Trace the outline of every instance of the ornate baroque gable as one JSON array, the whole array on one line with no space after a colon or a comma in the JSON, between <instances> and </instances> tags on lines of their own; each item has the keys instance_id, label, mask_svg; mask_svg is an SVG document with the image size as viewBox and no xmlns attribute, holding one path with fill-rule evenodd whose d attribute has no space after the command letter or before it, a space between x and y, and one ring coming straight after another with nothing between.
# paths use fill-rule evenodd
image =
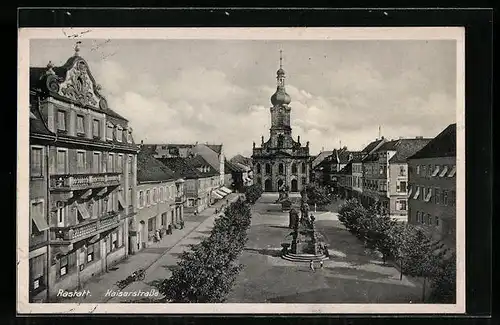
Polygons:
<instances>
[{"instance_id":1,"label":"ornate baroque gable","mask_svg":"<svg viewBox=\"0 0 500 325\"><path fill-rule=\"evenodd\" d=\"M69 65L65 74L65 77L57 76L49 66L48 75L46 82L49 90L61 96L74 101L83 106L91 106L105 110L107 109L107 104L105 99L99 93L99 88L90 72L88 65L85 60L77 56L75 56L66 62Z\"/></svg>"}]
</instances>

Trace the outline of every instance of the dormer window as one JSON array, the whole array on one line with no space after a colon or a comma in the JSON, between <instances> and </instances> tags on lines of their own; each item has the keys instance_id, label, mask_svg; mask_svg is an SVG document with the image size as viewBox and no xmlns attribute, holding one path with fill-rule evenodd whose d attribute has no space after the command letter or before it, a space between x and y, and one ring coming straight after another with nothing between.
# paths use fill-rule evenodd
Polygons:
<instances>
[{"instance_id":1,"label":"dormer window","mask_svg":"<svg viewBox=\"0 0 500 325\"><path fill-rule=\"evenodd\" d=\"M116 136L116 140L119 142L122 142L123 128L121 126L117 126Z\"/></svg>"}]
</instances>

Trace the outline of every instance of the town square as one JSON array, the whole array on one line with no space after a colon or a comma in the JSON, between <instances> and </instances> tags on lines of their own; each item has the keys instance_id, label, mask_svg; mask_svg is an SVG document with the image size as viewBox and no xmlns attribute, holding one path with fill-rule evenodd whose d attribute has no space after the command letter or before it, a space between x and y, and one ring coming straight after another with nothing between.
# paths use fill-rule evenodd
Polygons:
<instances>
[{"instance_id":1,"label":"town square","mask_svg":"<svg viewBox=\"0 0 500 325\"><path fill-rule=\"evenodd\" d=\"M365 40L313 41L92 39L39 39L31 41L29 76L29 205L29 280L29 300L34 303L218 303L415 304L456 302L456 251L457 195L456 44L449 40L369 41Z\"/></svg>"}]
</instances>

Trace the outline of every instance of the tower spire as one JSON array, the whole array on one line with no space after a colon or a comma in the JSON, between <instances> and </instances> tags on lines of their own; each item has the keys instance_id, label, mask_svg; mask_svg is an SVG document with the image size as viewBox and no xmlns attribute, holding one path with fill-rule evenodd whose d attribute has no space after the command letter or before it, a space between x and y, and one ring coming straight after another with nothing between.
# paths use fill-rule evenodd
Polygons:
<instances>
[{"instance_id":1,"label":"tower spire","mask_svg":"<svg viewBox=\"0 0 500 325\"><path fill-rule=\"evenodd\" d=\"M280 69L282 69L282 51L280 48Z\"/></svg>"}]
</instances>

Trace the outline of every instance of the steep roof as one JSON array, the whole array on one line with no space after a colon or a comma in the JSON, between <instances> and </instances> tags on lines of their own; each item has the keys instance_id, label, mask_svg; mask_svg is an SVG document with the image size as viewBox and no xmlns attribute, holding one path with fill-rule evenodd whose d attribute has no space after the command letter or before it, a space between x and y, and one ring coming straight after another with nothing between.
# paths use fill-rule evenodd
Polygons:
<instances>
[{"instance_id":1,"label":"steep roof","mask_svg":"<svg viewBox=\"0 0 500 325\"><path fill-rule=\"evenodd\" d=\"M210 145L206 144L206 146L218 154L221 154L222 150L222 145Z\"/></svg>"},{"instance_id":2,"label":"steep roof","mask_svg":"<svg viewBox=\"0 0 500 325\"><path fill-rule=\"evenodd\" d=\"M201 155L206 162L214 169L218 172L220 171L220 152L219 154L212 150L208 145L202 144L197 144L192 148L192 152L196 155Z\"/></svg>"},{"instance_id":3,"label":"steep roof","mask_svg":"<svg viewBox=\"0 0 500 325\"><path fill-rule=\"evenodd\" d=\"M252 165L252 158L246 157L240 154L237 154L229 160L232 163L239 163L243 165L251 167Z\"/></svg>"},{"instance_id":4,"label":"steep roof","mask_svg":"<svg viewBox=\"0 0 500 325\"><path fill-rule=\"evenodd\" d=\"M244 172L243 165L237 164L238 163L233 163L227 160L225 162L225 173L238 172Z\"/></svg>"},{"instance_id":5,"label":"steep roof","mask_svg":"<svg viewBox=\"0 0 500 325\"><path fill-rule=\"evenodd\" d=\"M205 158L200 155L195 155L195 156L187 158L186 159L186 163L192 167L196 168L195 169L201 177L209 177L219 175L219 171L212 167L208 161L204 159ZM206 173L205 171L201 171L197 168L202 168L204 167L208 167Z\"/></svg>"},{"instance_id":6,"label":"steep roof","mask_svg":"<svg viewBox=\"0 0 500 325\"><path fill-rule=\"evenodd\" d=\"M313 159L312 164L312 168L314 168L320 164L326 157L330 156L333 152L334 151L322 151Z\"/></svg>"},{"instance_id":7,"label":"steep roof","mask_svg":"<svg viewBox=\"0 0 500 325\"><path fill-rule=\"evenodd\" d=\"M163 181L170 181L175 180L181 178L181 175L175 172L159 161L152 156L150 152L143 151L141 150L137 156L137 178L138 182Z\"/></svg>"},{"instance_id":8,"label":"steep roof","mask_svg":"<svg viewBox=\"0 0 500 325\"><path fill-rule=\"evenodd\" d=\"M170 158L157 158L158 162L159 161L170 169L174 171L183 177L189 179L202 178L203 176L199 173L197 169L190 165L186 160L188 158L175 157Z\"/></svg>"},{"instance_id":9,"label":"steep roof","mask_svg":"<svg viewBox=\"0 0 500 325\"><path fill-rule=\"evenodd\" d=\"M432 139L426 138L420 138L418 139L406 139L396 140L395 147L396 152L394 156L389 160L389 163L402 163L406 162L407 158L414 154L421 149L427 145Z\"/></svg>"},{"instance_id":10,"label":"steep roof","mask_svg":"<svg viewBox=\"0 0 500 325\"><path fill-rule=\"evenodd\" d=\"M383 136L382 138L378 139L375 140L368 144L361 152L366 153L364 154L369 154L382 142L386 140Z\"/></svg>"},{"instance_id":11,"label":"steep roof","mask_svg":"<svg viewBox=\"0 0 500 325\"><path fill-rule=\"evenodd\" d=\"M51 135L55 135L54 133L49 130L42 116L37 108L31 108L30 111L30 134L40 134Z\"/></svg>"},{"instance_id":12,"label":"steep roof","mask_svg":"<svg viewBox=\"0 0 500 325\"><path fill-rule=\"evenodd\" d=\"M440 133L425 146L414 154L407 159L431 158L438 157L452 157L456 156L456 122L455 124L451 124Z\"/></svg>"}]
</instances>

